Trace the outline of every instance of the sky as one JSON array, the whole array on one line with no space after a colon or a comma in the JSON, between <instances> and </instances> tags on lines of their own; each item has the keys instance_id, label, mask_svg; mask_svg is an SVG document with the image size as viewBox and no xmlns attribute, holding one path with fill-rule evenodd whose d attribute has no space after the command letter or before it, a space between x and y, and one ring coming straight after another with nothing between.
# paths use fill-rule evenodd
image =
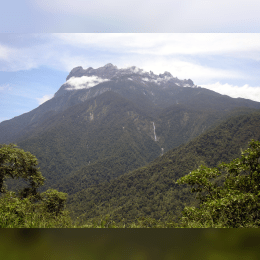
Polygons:
<instances>
[{"instance_id":1,"label":"sky","mask_svg":"<svg viewBox=\"0 0 260 260\"><path fill-rule=\"evenodd\" d=\"M87 0L9 0L1 2L0 19L0 32L31 33L108 33L112 32L117 33L203 33L256 33L260 32L260 19L259 15L260 1L256 0L181 0L130 0L126 1L118 0L97 0L93 1Z\"/></svg>"},{"instance_id":2,"label":"sky","mask_svg":"<svg viewBox=\"0 0 260 260\"><path fill-rule=\"evenodd\" d=\"M30 111L54 96L54 94L65 81L68 74L74 67L81 66L85 69L89 67L98 68L110 62L120 68L131 66L136 66L147 71L151 70L157 74L167 71L180 79L192 79L195 84L235 98L240 97L246 98L260 102L260 80L259 71L260 49L260 1L252 0L221 0L217 1L201 0L185 0L181 1L167 0L135 0L129 1L109 0L98 0L94 1L82 0L9 0L2 3L0 11L0 122Z\"/></svg>"},{"instance_id":3,"label":"sky","mask_svg":"<svg viewBox=\"0 0 260 260\"><path fill-rule=\"evenodd\" d=\"M217 33L103 33L21 33L1 33L0 38L0 121L8 120L14 117L30 111L52 97L62 84L64 84L69 73L74 67L81 66L85 69L89 67L98 68L110 63L120 68L125 68L131 66L136 66L146 71L152 71L156 74L167 72L180 79L192 79L194 84L235 98L240 97L260 102L260 34L254 33Z\"/></svg>"}]
</instances>

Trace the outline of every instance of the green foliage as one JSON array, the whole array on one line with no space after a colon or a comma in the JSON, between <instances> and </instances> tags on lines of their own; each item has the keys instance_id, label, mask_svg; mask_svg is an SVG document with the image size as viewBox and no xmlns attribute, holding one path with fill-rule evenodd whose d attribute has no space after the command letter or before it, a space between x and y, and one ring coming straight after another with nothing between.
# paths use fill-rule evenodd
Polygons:
<instances>
[{"instance_id":1,"label":"green foliage","mask_svg":"<svg viewBox=\"0 0 260 260\"><path fill-rule=\"evenodd\" d=\"M36 157L30 153L18 148L15 144L10 144L8 145L4 144L0 146L0 192L2 193L6 192L6 189L4 181L8 178L19 179L17 178L22 178L29 181L29 187L24 190L23 194L32 194L36 195L37 189L44 184L45 179L42 175L37 167L38 162Z\"/></svg>"},{"instance_id":2,"label":"green foliage","mask_svg":"<svg viewBox=\"0 0 260 260\"><path fill-rule=\"evenodd\" d=\"M135 219L134 218L132 222L130 222L125 219L116 220L111 216L108 213L105 217L103 216L90 220L92 221L89 220L83 223L75 225L75 227L82 228L172 228L179 227L179 225L172 220L163 221L150 217L140 217Z\"/></svg>"},{"instance_id":3,"label":"green foliage","mask_svg":"<svg viewBox=\"0 0 260 260\"><path fill-rule=\"evenodd\" d=\"M65 207L65 203L67 199L67 194L62 192L58 192L57 190L52 189L48 189L47 191L41 194L41 197L43 202L44 208L45 208L47 212L55 214L56 216L61 215Z\"/></svg>"},{"instance_id":4,"label":"green foliage","mask_svg":"<svg viewBox=\"0 0 260 260\"><path fill-rule=\"evenodd\" d=\"M160 147L149 134L153 135L152 123L150 118L132 102L124 98L113 92L107 92L70 108L63 112L53 115L34 129L34 132L24 138L18 143L20 147L36 155L39 160L39 164L46 179L45 188L54 188L67 193L72 194L98 183L111 180L129 171L133 170L146 164L160 155L161 151Z\"/></svg>"},{"instance_id":5,"label":"green foliage","mask_svg":"<svg viewBox=\"0 0 260 260\"><path fill-rule=\"evenodd\" d=\"M196 208L200 202L199 198L199 194L204 198L203 193L207 193L205 189L195 197L196 193L191 193L187 185L181 185L173 183L178 179L184 176L198 167L202 164L207 165L203 169L203 178L201 181L210 192L216 185L220 186L224 184L224 175L217 175L217 171L207 171L207 167L215 169L218 164L222 162L229 162L236 158L241 154L241 150L246 148L248 142L252 139L260 140L260 126L259 113L233 117L217 126L217 127L194 139L188 143L170 151L161 156L146 166L125 174L108 182L98 184L76 193L68 198L68 208L73 219L80 218L82 223L95 218L100 219L109 214L115 223L120 223L121 219L125 219L125 223L129 224L135 222L136 218L150 217L158 221L166 223L168 218L172 218L172 222L177 222L185 206L192 206ZM215 174L216 176L212 184L207 179Z\"/></svg>"},{"instance_id":6,"label":"green foliage","mask_svg":"<svg viewBox=\"0 0 260 260\"><path fill-rule=\"evenodd\" d=\"M173 90L182 104L176 104L174 95L168 88L161 92L157 86L150 86L152 91L156 95L144 95L145 87L129 81L121 80L120 83L104 83L107 87L114 90L95 96L98 91L103 91L101 84L95 92L91 89L84 102L79 102L76 97L83 99L78 92L69 97L70 106L64 100L56 101L56 105L64 106L64 111L56 110L51 113L46 113L41 120L36 116L32 118L32 123L21 137L17 141L19 146L37 156L42 173L46 179L45 185L39 190L44 191L49 188L53 188L71 195L97 184L111 180L145 165L161 155L163 147L165 152L189 141L204 132L227 116L236 105L240 106L244 103L206 90L177 88ZM152 121L155 123L158 141L154 142L153 127ZM202 91L206 96L207 102L201 102ZM252 110L243 108L239 113L246 113ZM252 107L256 105L251 102ZM65 94L62 98L66 99Z\"/></svg>"},{"instance_id":7,"label":"green foliage","mask_svg":"<svg viewBox=\"0 0 260 260\"><path fill-rule=\"evenodd\" d=\"M250 147L241 154L241 158L238 158L229 163L223 163L217 168L208 168L203 166L176 181L179 184L188 184L194 186L191 191L199 193L199 197L200 201L199 208L191 207L185 207L182 219L183 225L189 227L230 227L234 228L241 227L260 227L260 216L259 212L260 200L260 142L251 140ZM214 179L219 175L224 175L224 183L220 184L214 183Z\"/></svg>"},{"instance_id":8,"label":"green foliage","mask_svg":"<svg viewBox=\"0 0 260 260\"><path fill-rule=\"evenodd\" d=\"M13 143L8 145L0 145L0 173L1 181L0 214L0 227L66 227L71 226L71 220L68 212L64 210L67 197L67 194L50 189L40 195L37 189L44 184L44 179L38 167L36 167L38 163L36 157L30 153L18 148ZM8 178L18 179L21 178L29 181L29 187L26 187L19 191L17 196L15 192L7 191L4 181Z\"/></svg>"},{"instance_id":9,"label":"green foliage","mask_svg":"<svg viewBox=\"0 0 260 260\"><path fill-rule=\"evenodd\" d=\"M44 203L40 202L36 203L31 200L31 198L26 198L22 199L16 196L15 192L8 192L1 196L0 201L0 228L39 228L62 227L71 227L72 223L68 212L65 211L58 215L51 213L46 211Z\"/></svg>"}]
</instances>

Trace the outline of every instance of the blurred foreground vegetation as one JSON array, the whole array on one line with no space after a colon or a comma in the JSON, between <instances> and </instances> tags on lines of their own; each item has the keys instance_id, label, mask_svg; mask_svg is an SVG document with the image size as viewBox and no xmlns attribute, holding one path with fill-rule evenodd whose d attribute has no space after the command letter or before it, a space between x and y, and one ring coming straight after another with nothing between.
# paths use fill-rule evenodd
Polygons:
<instances>
[{"instance_id":1,"label":"blurred foreground vegetation","mask_svg":"<svg viewBox=\"0 0 260 260\"><path fill-rule=\"evenodd\" d=\"M199 259L214 260L245 260L243 259L258 260L260 257L260 251L259 247L260 237L259 229L153 229L2 229L0 236L0 243L1 257L7 260L22 259L33 260L36 258L40 260L50 259L51 260L75 259L79 260L83 259L92 260L156 260L160 259L165 260Z\"/></svg>"}]
</instances>

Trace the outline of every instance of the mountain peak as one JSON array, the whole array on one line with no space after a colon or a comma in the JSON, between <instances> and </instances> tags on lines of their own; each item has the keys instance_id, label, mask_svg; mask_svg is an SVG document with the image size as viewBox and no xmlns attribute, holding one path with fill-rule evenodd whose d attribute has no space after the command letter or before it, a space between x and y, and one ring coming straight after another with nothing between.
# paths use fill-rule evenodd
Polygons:
<instances>
[{"instance_id":1,"label":"mountain peak","mask_svg":"<svg viewBox=\"0 0 260 260\"><path fill-rule=\"evenodd\" d=\"M82 66L78 66L78 67L73 68L70 72L66 79L67 80L72 77L74 76L75 77L81 77L84 73L85 71Z\"/></svg>"},{"instance_id":2,"label":"mountain peak","mask_svg":"<svg viewBox=\"0 0 260 260\"><path fill-rule=\"evenodd\" d=\"M112 65L114 64L109 63L105 65L104 68L117 68L117 66Z\"/></svg>"},{"instance_id":3,"label":"mountain peak","mask_svg":"<svg viewBox=\"0 0 260 260\"><path fill-rule=\"evenodd\" d=\"M91 67L84 69L80 66L73 68L66 79L66 83L71 86L72 82L71 79L68 83L69 78L79 78L72 81L80 81L82 86L84 80L84 82L91 81L91 84L88 86L94 86L93 81L95 80L97 84L98 84L104 81L116 80L123 77L127 76L131 80L138 82L142 82L142 84L148 84L150 83L159 85L169 83L176 84L174 85L185 87L197 87L191 79L185 80L179 80L178 78L174 78L170 72L166 71L162 74L157 75L151 71L147 72L142 69L135 66L129 66L125 68L118 69L116 66L111 63L107 63L107 64L103 66L95 69ZM81 88L87 88L87 84ZM85 78L79 79L85 75Z\"/></svg>"}]
</instances>

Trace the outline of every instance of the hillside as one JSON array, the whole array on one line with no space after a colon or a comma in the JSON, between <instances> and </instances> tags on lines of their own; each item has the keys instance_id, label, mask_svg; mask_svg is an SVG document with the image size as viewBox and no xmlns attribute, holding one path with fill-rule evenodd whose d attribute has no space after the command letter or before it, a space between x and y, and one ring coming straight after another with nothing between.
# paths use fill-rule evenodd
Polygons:
<instances>
[{"instance_id":1,"label":"hillside","mask_svg":"<svg viewBox=\"0 0 260 260\"><path fill-rule=\"evenodd\" d=\"M77 193L69 198L69 208L73 213L74 218L80 216L83 222L90 221L94 218L99 218L108 214L116 221L124 219L132 223L137 217L148 216L158 219L165 220L168 218L177 218L180 214L185 204L190 205L196 205L196 201L188 188L184 186L179 186L174 183L177 179L195 169L202 164L212 167L216 166L222 162L228 162L240 155L242 149L246 149L251 139L260 140L260 113L257 112L250 115L245 115L233 117L221 124L189 142L168 152L162 156L156 159L148 165L123 175L107 183L102 183Z\"/></svg>"},{"instance_id":2,"label":"hillside","mask_svg":"<svg viewBox=\"0 0 260 260\"><path fill-rule=\"evenodd\" d=\"M135 106L132 102L125 99L113 92L107 92L95 98L69 108L63 112L54 115L49 118L40 124L38 128L26 139L18 143L19 147L28 150L36 156L40 163L39 165L47 180L45 185L55 184L67 175L81 167L87 165L91 167L100 163L107 165L113 161L118 165L113 177L118 176L121 172L132 170L143 165L159 156L161 149L151 137L153 134L153 128L150 118Z\"/></svg>"},{"instance_id":3,"label":"hillside","mask_svg":"<svg viewBox=\"0 0 260 260\"><path fill-rule=\"evenodd\" d=\"M150 136L148 138L156 147L157 157L162 155L169 150L187 142L211 128L217 125L225 119L231 116L242 114L249 114L256 110L248 109L237 109L225 114L215 111L193 110L185 106L177 106L174 108L169 109L170 113L163 113L156 118L155 117L154 123L156 127L156 142L152 128L152 122L148 123ZM114 149L106 150L102 157L92 163L83 165L66 176L53 185L52 187L68 194L71 195L81 190L105 181L109 181L118 176L128 172L130 167L134 169L138 168L135 162L140 158L140 154L145 157L153 150L149 150L148 142L143 146L141 147L143 140L139 140L137 145L135 142L138 138L135 140L127 138L125 134L122 138L122 143ZM135 121L135 126L138 128L143 127L143 123L140 119ZM152 157L146 158L141 165L142 166L152 161ZM139 151L133 150L130 152L134 144L142 150ZM125 146L121 145L124 141ZM115 147L112 143L110 146ZM128 168L124 166L128 164Z\"/></svg>"}]
</instances>

